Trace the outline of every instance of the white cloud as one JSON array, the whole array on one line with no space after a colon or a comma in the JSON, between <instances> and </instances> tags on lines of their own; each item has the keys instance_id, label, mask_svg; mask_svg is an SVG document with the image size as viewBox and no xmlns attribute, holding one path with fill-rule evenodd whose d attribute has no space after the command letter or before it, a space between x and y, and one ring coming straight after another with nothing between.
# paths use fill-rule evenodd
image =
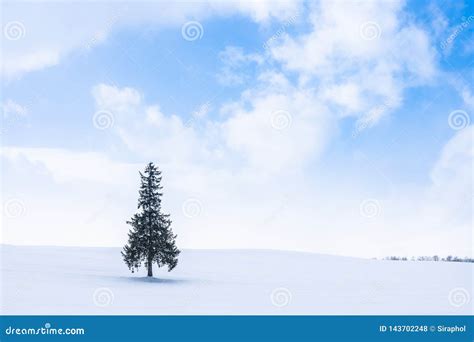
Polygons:
<instances>
[{"instance_id":1,"label":"white cloud","mask_svg":"<svg viewBox=\"0 0 474 342\"><path fill-rule=\"evenodd\" d=\"M6 148L2 153L12 171L10 177L26 162L32 170L29 179L38 183L37 187L26 188L17 182L4 191L9 196L22 196L31 208L28 224L9 222L6 241L12 243L36 241L63 244L121 244L126 237L127 228L124 222L135 209L137 172L147 161L155 161L163 171L166 209L171 213L180 246L199 248L282 248L366 256L395 254L468 253L469 242L464 242L471 221L467 213L457 216L459 207L449 207L445 201L454 203L461 191L471 184L472 146L469 141L470 128L459 132L445 147L431 174L432 184L426 187L400 187L387 194L381 189L369 195L363 187L365 175L352 175L350 165L343 171L352 183L348 186L316 177L305 167L319 157L334 134L340 117L352 116L370 127L403 102L403 89L426 82L436 75L436 64L427 34L407 19L399 2L369 2L357 3L324 1L310 8L311 32L274 41L269 54L259 55L247 54L240 47L224 50L224 59L233 72L247 63L259 63L258 77L237 101L227 103L220 108L218 118L208 115L209 107L204 104L192 115L196 122L185 122L178 116L163 112L158 103L148 103L139 89L100 84L91 89L97 110L110 111L115 122L107 132L125 145L116 148L137 162L133 164L116 161L98 152L77 152L61 149ZM294 16L295 4L265 1L200 4L172 5L165 24L178 26L193 15L204 18L213 13L225 15L237 10L264 24L267 20ZM80 38L73 37L69 46L54 54L61 57L88 41L104 28L86 24ZM371 221L359 214L360 201L369 197L376 197L382 205L381 215ZM191 220L182 214L182 205L188 198L197 198L202 205L202 216ZM123 195L93 223L86 218L108 201L109 193ZM129 25L146 20L153 22L154 10L146 15L133 9L126 17ZM41 189L44 179L55 182L50 189ZM71 217L84 216L84 222L69 222ZM361 26L371 24L364 33L369 37L361 37ZM446 223L453 230L441 229L439 222ZM50 222L56 211L60 222ZM68 223L68 231L62 232L64 221ZM126 25L118 19L113 25ZM453 217L461 220L451 224Z\"/></svg>"},{"instance_id":2,"label":"white cloud","mask_svg":"<svg viewBox=\"0 0 474 342\"><path fill-rule=\"evenodd\" d=\"M248 1L242 0L240 1L235 1L231 6L235 6L241 12L251 16L256 22L266 22L273 18L277 18L282 21L290 18L296 15L299 10L299 7L302 1L276 1L270 0ZM222 6L225 2L225 6L229 6L230 2L223 0L217 6Z\"/></svg>"},{"instance_id":3,"label":"white cloud","mask_svg":"<svg viewBox=\"0 0 474 342\"><path fill-rule=\"evenodd\" d=\"M431 173L431 177L433 184L433 190L445 197L446 203L451 203L465 200L465 196L472 196L472 183L474 155L474 125L469 126L460 130L443 148L439 159L434 166Z\"/></svg>"},{"instance_id":4,"label":"white cloud","mask_svg":"<svg viewBox=\"0 0 474 342\"><path fill-rule=\"evenodd\" d=\"M96 102L96 104L99 110L109 110L115 112L126 113L130 109L139 105L140 105L142 100L141 95L138 91L132 88L127 87L120 89L116 87L103 84L100 84L93 87L92 94Z\"/></svg>"},{"instance_id":5,"label":"white cloud","mask_svg":"<svg viewBox=\"0 0 474 342\"><path fill-rule=\"evenodd\" d=\"M356 126L359 131L372 126L403 103L403 91L407 88L430 82L437 74L435 51L429 39L429 34L409 20L404 14L402 3L369 1L360 3L352 3L344 1L323 1L310 6L311 10L308 16L311 26L310 32L292 36L285 32L282 40L273 41L270 45L270 53L260 56L266 58L265 63L259 60L258 81L255 86L243 92L240 102L225 105L227 120L223 123L225 140L231 149L239 152L249 164L259 170L274 171L290 167L300 168L302 164L318 156L332 135L338 118L352 116L357 119ZM291 128L284 131L270 130L268 124L274 111L285 111L291 119ZM227 57L224 65L238 66L256 58L250 58L240 49L228 47L221 53ZM231 79L238 83L244 79L241 73ZM290 81L294 71L298 77L297 82ZM277 71L279 62L282 66L282 72Z\"/></svg>"},{"instance_id":6,"label":"white cloud","mask_svg":"<svg viewBox=\"0 0 474 342\"><path fill-rule=\"evenodd\" d=\"M433 236L444 235L446 239L440 239L439 243L445 250L454 249L454 246L465 255L472 255L473 221L473 193L474 138L474 126L472 125L459 131L445 144L438 160L433 167L430 176L433 184L427 191L422 207L417 216L419 220L429 224Z\"/></svg>"},{"instance_id":7,"label":"white cloud","mask_svg":"<svg viewBox=\"0 0 474 342\"><path fill-rule=\"evenodd\" d=\"M249 77L242 68L248 68L251 63L260 64L263 62L263 57L257 54L245 54L241 47L227 46L225 50L219 53L219 58L222 64L221 69L217 76L219 82L224 85L239 85L244 83Z\"/></svg>"},{"instance_id":8,"label":"white cloud","mask_svg":"<svg viewBox=\"0 0 474 342\"><path fill-rule=\"evenodd\" d=\"M7 99L2 105L2 111L3 119L6 120L13 119L17 117L25 117L28 113L28 109L25 107L21 105L10 99Z\"/></svg>"},{"instance_id":9,"label":"white cloud","mask_svg":"<svg viewBox=\"0 0 474 342\"><path fill-rule=\"evenodd\" d=\"M429 82L436 74L436 55L429 39L429 33L409 21L404 15L402 2L386 2L368 1L353 3L345 1L322 1L313 7L310 17L312 29L309 33L294 37L287 35L282 42L271 47L272 56L283 64L286 70L298 72L301 84L312 84L323 85L322 96L340 108L344 115L353 115L361 120L375 123L384 115L376 116L369 114L378 107L388 102L392 103L391 108L382 114L386 115L401 102L403 90L408 87Z\"/></svg>"},{"instance_id":10,"label":"white cloud","mask_svg":"<svg viewBox=\"0 0 474 342\"><path fill-rule=\"evenodd\" d=\"M144 104L142 95L127 97L133 105L120 104L119 116L124 115L114 127L134 153L158 162L165 172L172 210L176 214L186 198L199 198L206 213L197 221L178 220L185 244L203 247L217 247L203 237L219 242L219 246L289 248L358 255L419 254L445 254L454 253L469 254L468 243L461 244L442 227L443 222L458 236L466 237L469 233L470 217L466 211L460 216L459 197L471 184L472 144L470 140L471 128L459 132L444 148L431 173L433 184L427 187L402 187L386 194L382 191L374 196L382 202L382 215L370 222L359 214L360 201L367 197L363 188L343 189L334 185L316 186L306 178L303 166L321 151L330 138L336 119L311 90L295 87L281 74L269 72L261 75L258 88L244 92L240 101L223 106L221 121L214 122L206 118L203 127L185 126L179 117L164 114L157 105ZM291 123L282 130L272 128L272 112L283 110L291 115ZM363 252L352 244L358 236L372 236L372 243L365 242ZM125 93L140 94L135 90L123 88L98 92L102 96ZM302 238L288 235L287 226L296 224ZM400 238L400 234L409 234L410 242ZM291 179L290 184L281 184L282 178ZM332 227L329 231L322 232L320 227ZM112 86L102 85L94 89L105 89ZM96 98L98 103L109 102L105 99ZM341 234L346 236L348 240L340 241ZM225 234L221 229L226 224ZM363 180L354 179L355 184ZM273 238L268 237L271 229Z\"/></svg>"},{"instance_id":11,"label":"white cloud","mask_svg":"<svg viewBox=\"0 0 474 342\"><path fill-rule=\"evenodd\" d=\"M7 79L14 79L26 73L55 65L63 58L76 49L86 49L86 45L93 39L97 32L102 30L107 24L107 19L112 13L112 6L91 4L81 6L77 4L67 4L59 2L40 2L36 3L28 2L8 2L3 8L3 20L5 27L11 23L18 23L17 28L20 32L13 41L7 33L2 35L3 54L2 59L2 74ZM117 8L123 9L122 5Z\"/></svg>"},{"instance_id":12,"label":"white cloud","mask_svg":"<svg viewBox=\"0 0 474 342\"><path fill-rule=\"evenodd\" d=\"M27 54L18 54L20 55L6 53L6 57L2 63L2 68L7 78L17 75L36 70L56 65L60 59L59 53L56 51L37 50Z\"/></svg>"},{"instance_id":13,"label":"white cloud","mask_svg":"<svg viewBox=\"0 0 474 342\"><path fill-rule=\"evenodd\" d=\"M37 166L38 168L46 171L56 182L60 183L76 181L87 181L101 183L110 183L119 185L132 174L136 174L137 165L113 162L102 154L95 152L73 152L65 149L49 148L32 148L10 147L4 147L0 153L1 156L12 162L21 162L26 161Z\"/></svg>"},{"instance_id":14,"label":"white cloud","mask_svg":"<svg viewBox=\"0 0 474 342\"><path fill-rule=\"evenodd\" d=\"M347 170L352 180L351 187L295 172L285 177L270 177L252 172L236 172L230 165L214 164L210 161L204 163L190 160L177 163L158 163L163 172L165 210L171 213L181 248L281 248L363 256L454 254L471 255L472 212L470 207L472 192L472 142L473 126L457 133L444 147L431 173L432 183L425 187L400 187L387 194L382 191L371 195L378 199L381 205L380 214L371 220L359 214L360 201L368 197L359 177ZM5 243L32 243L78 245L120 245L125 241L127 229L125 221L133 212L136 202L138 179L137 171L146 163L131 164L114 161L99 153L86 153L55 149L7 148L2 151L4 176L10 180L3 192L4 198L20 198L28 208L25 219L8 221L3 229ZM182 213L182 205L188 198L197 198L203 210L197 218L189 219ZM172 125L166 115L155 111L157 106L149 106L153 117L158 114L158 121L149 123L153 126ZM147 156L159 159L162 152L152 144Z\"/></svg>"},{"instance_id":15,"label":"white cloud","mask_svg":"<svg viewBox=\"0 0 474 342\"><path fill-rule=\"evenodd\" d=\"M256 22L264 24L272 20L284 20L296 12L300 5L300 1L228 1L142 2L139 7L132 3L113 1L72 3L63 1L45 2L7 2L3 8L3 21L6 25L10 23L18 23L10 36L2 34L2 75L8 79L14 79L26 73L57 65L63 58L75 51L86 53L92 48L103 43L114 31L121 27L132 27L138 24L149 24L157 28L174 27L179 30L186 21L193 20L204 21L211 16L247 15Z\"/></svg>"},{"instance_id":16,"label":"white cloud","mask_svg":"<svg viewBox=\"0 0 474 342\"><path fill-rule=\"evenodd\" d=\"M471 110L474 110L474 95L468 87L464 87L462 91L461 90L461 95L464 102Z\"/></svg>"},{"instance_id":17,"label":"white cloud","mask_svg":"<svg viewBox=\"0 0 474 342\"><path fill-rule=\"evenodd\" d=\"M2 218L2 243L25 244L108 246L121 244L127 230L125 221L133 212L136 205L136 192L138 181L138 166L113 161L99 153L87 153L51 148L20 148L4 147L0 155L2 166L2 176L5 181L2 188L2 200L4 205L9 199L15 199L25 207L23 217Z\"/></svg>"},{"instance_id":18,"label":"white cloud","mask_svg":"<svg viewBox=\"0 0 474 342\"><path fill-rule=\"evenodd\" d=\"M227 170L229 166L233 171L251 170L258 173L286 173L288 169L297 170L320 153L331 135L334 119L330 115L328 109L313 96L311 89L305 90L292 86L284 76L276 73L269 72L261 75L258 87L244 93L239 101L223 106L221 119L213 120L204 116L200 117L200 125L189 125L176 116L163 114L157 104L149 105L144 103L142 95L136 90L129 88L117 88L113 86L101 84L94 87L92 92L98 109L110 111L114 116L114 130L131 151L147 158L152 158L162 163L182 164L186 165L197 162L206 167L210 165ZM235 160L241 160L240 166L235 165Z\"/></svg>"},{"instance_id":19,"label":"white cloud","mask_svg":"<svg viewBox=\"0 0 474 342\"><path fill-rule=\"evenodd\" d=\"M331 135L333 122L327 108L314 98L311 89L301 89L291 86L281 74L268 73L261 76L261 83L258 89L246 92L239 103L233 105L226 121L222 123L223 135L228 146L233 150L242 154L242 158L255 170L262 172L286 172L290 169L299 169L306 163L317 157L322 150Z\"/></svg>"},{"instance_id":20,"label":"white cloud","mask_svg":"<svg viewBox=\"0 0 474 342\"><path fill-rule=\"evenodd\" d=\"M358 85L352 82L348 82L343 84L333 85L327 88L322 91L322 97L330 102L334 103L346 110L347 112L351 113L360 111L362 108L362 101L361 96L360 89Z\"/></svg>"},{"instance_id":21,"label":"white cloud","mask_svg":"<svg viewBox=\"0 0 474 342\"><path fill-rule=\"evenodd\" d=\"M216 151L210 146L212 142L208 136L209 132L198 132L193 125L188 125L179 117L175 115L166 115L162 113L158 104L147 105L144 100L142 95L138 90L130 88L119 88L109 85L101 84L93 87L92 93L98 110L106 110L113 114L114 120L114 125L112 129L127 147L131 151L144 160L154 160L160 164L181 164L185 165L198 161L203 162L212 161L216 156ZM201 120L206 123L204 116Z\"/></svg>"}]
</instances>

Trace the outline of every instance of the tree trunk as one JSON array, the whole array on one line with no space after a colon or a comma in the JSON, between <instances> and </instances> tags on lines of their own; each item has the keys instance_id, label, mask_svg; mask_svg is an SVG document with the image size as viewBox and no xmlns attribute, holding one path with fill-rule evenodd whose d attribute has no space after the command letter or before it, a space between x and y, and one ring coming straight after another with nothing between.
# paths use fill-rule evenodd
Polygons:
<instances>
[{"instance_id":1,"label":"tree trunk","mask_svg":"<svg viewBox=\"0 0 474 342\"><path fill-rule=\"evenodd\" d=\"M152 262L150 259L148 262L148 275L146 276L151 277L153 276L152 267Z\"/></svg>"}]
</instances>

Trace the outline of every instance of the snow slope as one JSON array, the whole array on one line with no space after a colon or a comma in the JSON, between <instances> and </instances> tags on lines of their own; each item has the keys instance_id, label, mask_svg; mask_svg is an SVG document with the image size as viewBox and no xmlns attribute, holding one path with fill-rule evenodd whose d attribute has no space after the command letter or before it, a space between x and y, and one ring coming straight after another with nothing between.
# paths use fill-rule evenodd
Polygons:
<instances>
[{"instance_id":1,"label":"snow slope","mask_svg":"<svg viewBox=\"0 0 474 342\"><path fill-rule=\"evenodd\" d=\"M157 278L150 281L144 277L145 269L139 274L131 274L122 262L119 248L33 247L1 245L1 314L369 314L472 314L473 265L464 263L406 262L370 260L294 252L259 250L186 250L181 253L178 267L171 273L155 270Z\"/></svg>"}]
</instances>

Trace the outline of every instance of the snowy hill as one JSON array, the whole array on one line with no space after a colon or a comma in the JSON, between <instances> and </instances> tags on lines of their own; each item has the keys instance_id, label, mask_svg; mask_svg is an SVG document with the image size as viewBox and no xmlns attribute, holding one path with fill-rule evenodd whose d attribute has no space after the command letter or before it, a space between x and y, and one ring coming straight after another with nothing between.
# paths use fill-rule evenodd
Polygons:
<instances>
[{"instance_id":1,"label":"snowy hill","mask_svg":"<svg viewBox=\"0 0 474 342\"><path fill-rule=\"evenodd\" d=\"M261 250L186 250L181 253L178 267L171 273L155 270L156 279L146 279L144 269L138 274L131 274L121 260L120 248L38 247L1 245L1 314L278 314L472 314L472 285L473 265L465 263L405 262L370 260L305 253Z\"/></svg>"}]
</instances>

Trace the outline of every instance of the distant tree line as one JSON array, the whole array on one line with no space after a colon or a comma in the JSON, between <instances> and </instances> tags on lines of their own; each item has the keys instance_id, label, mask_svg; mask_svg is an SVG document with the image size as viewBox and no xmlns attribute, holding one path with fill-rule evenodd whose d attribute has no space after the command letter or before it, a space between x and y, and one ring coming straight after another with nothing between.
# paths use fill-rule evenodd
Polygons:
<instances>
[{"instance_id":1,"label":"distant tree line","mask_svg":"<svg viewBox=\"0 0 474 342\"><path fill-rule=\"evenodd\" d=\"M407 257L403 257L393 256L385 257L384 260L409 261L407 260L414 261L434 261L439 262L437 261L448 262L463 262L474 263L474 259L466 257L462 258L455 256L448 256L444 258L438 257L440 256L434 255L436 256L420 256L416 258L412 256L409 260Z\"/></svg>"}]
</instances>

